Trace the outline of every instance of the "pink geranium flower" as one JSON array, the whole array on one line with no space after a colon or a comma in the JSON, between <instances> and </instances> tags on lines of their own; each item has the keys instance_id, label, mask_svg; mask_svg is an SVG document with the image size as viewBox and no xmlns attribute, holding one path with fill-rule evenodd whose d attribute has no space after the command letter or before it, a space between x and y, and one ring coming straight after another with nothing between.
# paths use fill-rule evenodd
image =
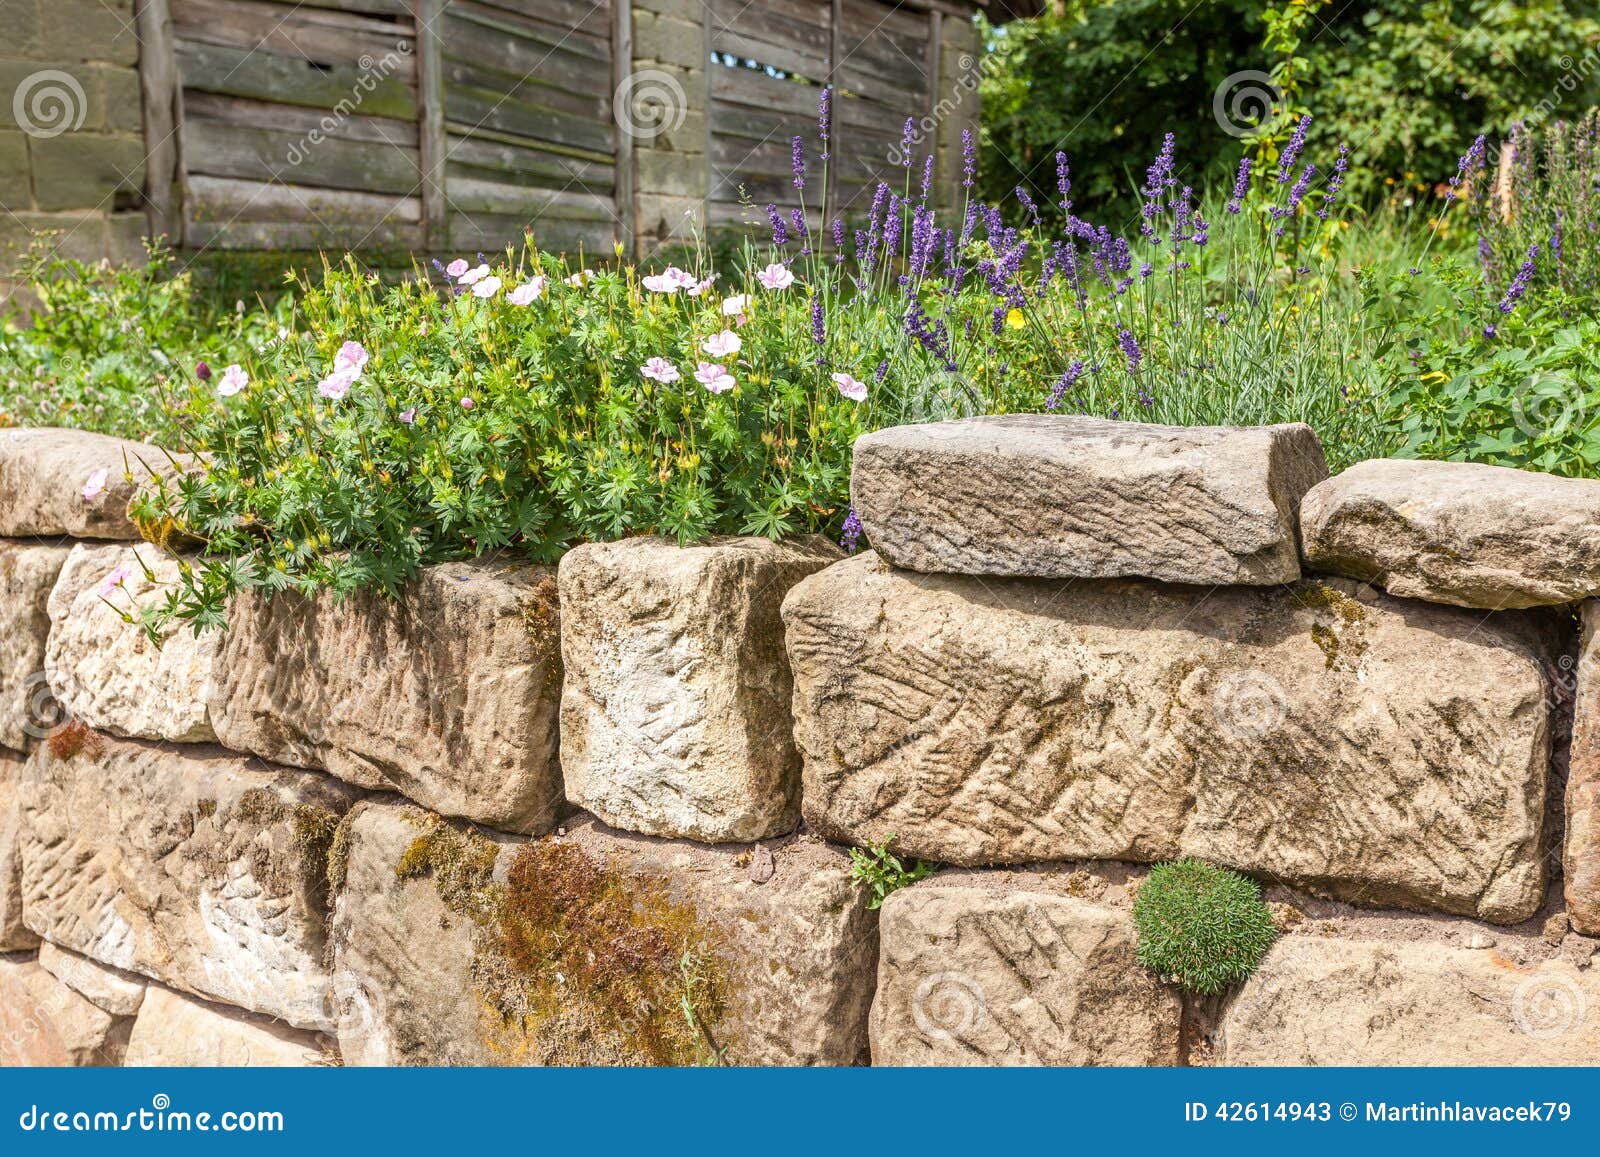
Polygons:
<instances>
[{"instance_id":1,"label":"pink geranium flower","mask_svg":"<svg viewBox=\"0 0 1600 1157\"><path fill-rule=\"evenodd\" d=\"M445 269L446 274L453 279L461 279L468 271L470 267L468 263L465 259L458 258L450 263Z\"/></svg>"},{"instance_id":2,"label":"pink geranium flower","mask_svg":"<svg viewBox=\"0 0 1600 1157\"><path fill-rule=\"evenodd\" d=\"M721 311L724 316L736 316L745 313L748 308L749 300L747 295L740 294L728 297L722 303Z\"/></svg>"},{"instance_id":3,"label":"pink geranium flower","mask_svg":"<svg viewBox=\"0 0 1600 1157\"><path fill-rule=\"evenodd\" d=\"M783 264L777 263L772 263L756 273L757 279L764 288L776 291L786 289L794 283L795 278L791 270Z\"/></svg>"},{"instance_id":4,"label":"pink geranium flower","mask_svg":"<svg viewBox=\"0 0 1600 1157\"><path fill-rule=\"evenodd\" d=\"M410 426L415 423L416 415L416 407L410 407L400 412L398 418L401 423Z\"/></svg>"},{"instance_id":5,"label":"pink geranium flower","mask_svg":"<svg viewBox=\"0 0 1600 1157\"><path fill-rule=\"evenodd\" d=\"M712 274L705 279L694 284L688 290L688 296L697 298L710 290L720 275Z\"/></svg>"},{"instance_id":6,"label":"pink geranium flower","mask_svg":"<svg viewBox=\"0 0 1600 1157\"><path fill-rule=\"evenodd\" d=\"M245 371L237 364L231 364L225 368L217 389L218 395L222 397L231 397L245 389L249 380Z\"/></svg>"},{"instance_id":7,"label":"pink geranium flower","mask_svg":"<svg viewBox=\"0 0 1600 1157\"><path fill-rule=\"evenodd\" d=\"M319 382L317 388L319 395L327 399L336 401L344 398L347 394L359 375L348 366L335 366L337 367Z\"/></svg>"},{"instance_id":8,"label":"pink geranium flower","mask_svg":"<svg viewBox=\"0 0 1600 1157\"><path fill-rule=\"evenodd\" d=\"M474 284L472 291L475 296L482 299L493 297L501 289L503 284L502 279L496 276L488 276Z\"/></svg>"},{"instance_id":9,"label":"pink geranium flower","mask_svg":"<svg viewBox=\"0 0 1600 1157\"><path fill-rule=\"evenodd\" d=\"M835 372L831 376L841 395L850 400L858 403L867 400L867 385L847 373Z\"/></svg>"},{"instance_id":10,"label":"pink geranium flower","mask_svg":"<svg viewBox=\"0 0 1600 1157\"><path fill-rule=\"evenodd\" d=\"M650 358L641 370L642 376L664 383L680 381L681 374L674 364L666 359L659 357Z\"/></svg>"},{"instance_id":11,"label":"pink geranium flower","mask_svg":"<svg viewBox=\"0 0 1600 1157\"><path fill-rule=\"evenodd\" d=\"M516 287L507 294L507 301L511 304L517 306L526 306L544 295L546 279L542 276L535 276L527 282Z\"/></svg>"},{"instance_id":12,"label":"pink geranium flower","mask_svg":"<svg viewBox=\"0 0 1600 1157\"><path fill-rule=\"evenodd\" d=\"M95 470L89 475L81 492L84 501L92 501L105 491L109 472L106 468L100 468Z\"/></svg>"},{"instance_id":13,"label":"pink geranium flower","mask_svg":"<svg viewBox=\"0 0 1600 1157\"><path fill-rule=\"evenodd\" d=\"M646 289L656 293L669 293L694 287L696 283L694 276L675 266L671 266L660 274L644 277L641 282Z\"/></svg>"},{"instance_id":14,"label":"pink geranium flower","mask_svg":"<svg viewBox=\"0 0 1600 1157\"><path fill-rule=\"evenodd\" d=\"M335 356L335 368L348 368L353 372L353 376L358 378L364 369L369 359L369 353L361 343L354 341L345 341Z\"/></svg>"},{"instance_id":15,"label":"pink geranium flower","mask_svg":"<svg viewBox=\"0 0 1600 1157\"><path fill-rule=\"evenodd\" d=\"M460 405L462 409L470 411L475 405L474 399L469 396L465 396L460 399Z\"/></svg>"},{"instance_id":16,"label":"pink geranium flower","mask_svg":"<svg viewBox=\"0 0 1600 1157\"><path fill-rule=\"evenodd\" d=\"M102 581L97 592L100 598L105 599L109 598L114 591L135 575L134 569L126 565L117 565Z\"/></svg>"},{"instance_id":17,"label":"pink geranium flower","mask_svg":"<svg viewBox=\"0 0 1600 1157\"><path fill-rule=\"evenodd\" d=\"M460 284L469 285L474 285L490 274L490 268L485 264L481 264L463 273L459 277Z\"/></svg>"},{"instance_id":18,"label":"pink geranium flower","mask_svg":"<svg viewBox=\"0 0 1600 1157\"><path fill-rule=\"evenodd\" d=\"M734 387L736 379L725 367L717 363L701 362L698 366L694 377L712 394L720 394Z\"/></svg>"},{"instance_id":19,"label":"pink geranium flower","mask_svg":"<svg viewBox=\"0 0 1600 1157\"><path fill-rule=\"evenodd\" d=\"M725 329L718 334L712 336L704 342L702 347L704 351L714 357L720 358L737 354L742 347L742 341L733 331Z\"/></svg>"}]
</instances>

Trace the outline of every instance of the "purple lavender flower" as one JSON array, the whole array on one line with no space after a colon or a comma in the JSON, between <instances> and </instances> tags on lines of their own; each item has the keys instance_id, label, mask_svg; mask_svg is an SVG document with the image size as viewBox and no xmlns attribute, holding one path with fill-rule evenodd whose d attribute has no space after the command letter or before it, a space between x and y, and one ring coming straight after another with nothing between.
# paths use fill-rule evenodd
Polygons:
<instances>
[{"instance_id":1,"label":"purple lavender flower","mask_svg":"<svg viewBox=\"0 0 1600 1157\"><path fill-rule=\"evenodd\" d=\"M1071 184L1067 153L1059 150L1056 154L1057 189L1061 197L1060 204L1064 213L1070 215L1072 204L1070 196Z\"/></svg>"},{"instance_id":2,"label":"purple lavender flower","mask_svg":"<svg viewBox=\"0 0 1600 1157\"><path fill-rule=\"evenodd\" d=\"M1527 258L1518 271L1498 306L1499 311L1504 315L1510 315L1526 291L1535 270L1539 244L1532 244L1529 249Z\"/></svg>"},{"instance_id":3,"label":"purple lavender flower","mask_svg":"<svg viewBox=\"0 0 1600 1157\"><path fill-rule=\"evenodd\" d=\"M1023 185L1017 185L1014 191L1019 202L1035 224L1039 224L1041 220L1039 210Z\"/></svg>"},{"instance_id":4,"label":"purple lavender flower","mask_svg":"<svg viewBox=\"0 0 1600 1157\"><path fill-rule=\"evenodd\" d=\"M964 128L961 133L963 166L963 187L969 189L973 188L976 169L976 151L975 140L971 130Z\"/></svg>"},{"instance_id":5,"label":"purple lavender flower","mask_svg":"<svg viewBox=\"0 0 1600 1157\"><path fill-rule=\"evenodd\" d=\"M943 321L929 318L918 300L913 299L907 311L904 324L905 332L916 340L931 354L941 362L948 371L955 372L958 368L951 354L946 326Z\"/></svg>"},{"instance_id":6,"label":"purple lavender flower","mask_svg":"<svg viewBox=\"0 0 1600 1157\"><path fill-rule=\"evenodd\" d=\"M845 227L843 219L835 216L831 228L832 236L836 251L835 262L843 262L845 258L845 246L846 242Z\"/></svg>"},{"instance_id":7,"label":"purple lavender flower","mask_svg":"<svg viewBox=\"0 0 1600 1157\"><path fill-rule=\"evenodd\" d=\"M874 371L875 382L881 384L885 378L889 367L889 363L888 359L884 359L879 362Z\"/></svg>"},{"instance_id":8,"label":"purple lavender flower","mask_svg":"<svg viewBox=\"0 0 1600 1157\"><path fill-rule=\"evenodd\" d=\"M1482 332L1484 337L1492 340L1497 336L1498 330L1496 325L1489 324L1484 327Z\"/></svg>"},{"instance_id":9,"label":"purple lavender flower","mask_svg":"<svg viewBox=\"0 0 1600 1157\"><path fill-rule=\"evenodd\" d=\"M1162 149L1157 158L1147 170L1146 182L1142 190L1145 199L1141 211L1143 219L1140 230L1149 240L1156 240L1156 234L1152 223L1159 212L1162 195L1176 184L1174 169L1175 135L1169 132L1165 135Z\"/></svg>"},{"instance_id":10,"label":"purple lavender flower","mask_svg":"<svg viewBox=\"0 0 1600 1157\"><path fill-rule=\"evenodd\" d=\"M819 345L825 344L826 339L825 312L821 299L813 294L811 302L811 331L814 342Z\"/></svg>"},{"instance_id":11,"label":"purple lavender flower","mask_svg":"<svg viewBox=\"0 0 1600 1157\"><path fill-rule=\"evenodd\" d=\"M1249 191L1251 175L1252 158L1246 157L1241 160L1238 168L1235 184L1230 198L1225 207L1227 212L1237 215L1241 210L1243 201Z\"/></svg>"},{"instance_id":12,"label":"purple lavender flower","mask_svg":"<svg viewBox=\"0 0 1600 1157\"><path fill-rule=\"evenodd\" d=\"M819 99L819 135L822 149L820 160L826 164L830 159L829 145L831 124L831 86L824 86Z\"/></svg>"},{"instance_id":13,"label":"purple lavender flower","mask_svg":"<svg viewBox=\"0 0 1600 1157\"><path fill-rule=\"evenodd\" d=\"M1287 183L1300 153L1304 147L1312 118L1308 114L1301 118L1290 140L1280 157L1277 180L1279 184Z\"/></svg>"},{"instance_id":14,"label":"purple lavender flower","mask_svg":"<svg viewBox=\"0 0 1600 1157\"><path fill-rule=\"evenodd\" d=\"M907 117L903 129L901 147L901 162L902 166L909 169L911 164L913 147L915 139L915 118Z\"/></svg>"},{"instance_id":15,"label":"purple lavender flower","mask_svg":"<svg viewBox=\"0 0 1600 1157\"><path fill-rule=\"evenodd\" d=\"M934 173L934 157L930 154L925 160L920 187L920 200L925 204L931 192Z\"/></svg>"},{"instance_id":16,"label":"purple lavender flower","mask_svg":"<svg viewBox=\"0 0 1600 1157\"><path fill-rule=\"evenodd\" d=\"M1459 161L1457 173L1450 179L1446 198L1447 203L1456 199L1458 186L1470 168L1482 168L1486 149L1486 138L1480 134Z\"/></svg>"},{"instance_id":17,"label":"purple lavender flower","mask_svg":"<svg viewBox=\"0 0 1600 1157\"><path fill-rule=\"evenodd\" d=\"M1118 344L1127 359L1130 374L1137 373L1142 362L1143 353L1135 337L1129 330L1123 328L1118 330Z\"/></svg>"},{"instance_id":18,"label":"purple lavender flower","mask_svg":"<svg viewBox=\"0 0 1600 1157\"><path fill-rule=\"evenodd\" d=\"M1318 219L1324 221L1328 219L1330 207L1335 201L1342 189L1348 167L1348 146L1341 143L1331 178L1322 195L1322 203L1317 212Z\"/></svg>"},{"instance_id":19,"label":"purple lavender flower","mask_svg":"<svg viewBox=\"0 0 1600 1157\"><path fill-rule=\"evenodd\" d=\"M800 135L794 135L791 142L792 154L793 186L799 190L803 190L805 186L805 163L803 142Z\"/></svg>"},{"instance_id":20,"label":"purple lavender flower","mask_svg":"<svg viewBox=\"0 0 1600 1157\"><path fill-rule=\"evenodd\" d=\"M1274 231L1274 236L1283 236L1287 227L1288 219L1294 216L1315 174L1315 166L1308 163L1291 189L1286 206L1281 209L1275 207L1270 211L1273 217L1279 219L1280 223Z\"/></svg>"},{"instance_id":21,"label":"purple lavender flower","mask_svg":"<svg viewBox=\"0 0 1600 1157\"><path fill-rule=\"evenodd\" d=\"M1065 370L1054 385L1050 394L1046 400L1045 407L1048 411L1058 410L1062 404L1066 395L1075 385L1084 372L1085 364L1080 360L1075 360Z\"/></svg>"},{"instance_id":22,"label":"purple lavender flower","mask_svg":"<svg viewBox=\"0 0 1600 1157\"><path fill-rule=\"evenodd\" d=\"M838 545L849 554L853 554L857 551L863 530L862 524L852 506L843 524L841 538Z\"/></svg>"},{"instance_id":23,"label":"purple lavender flower","mask_svg":"<svg viewBox=\"0 0 1600 1157\"><path fill-rule=\"evenodd\" d=\"M775 204L769 203L767 207L767 212L772 230L772 245L781 247L788 242L788 231L780 212Z\"/></svg>"}]
</instances>

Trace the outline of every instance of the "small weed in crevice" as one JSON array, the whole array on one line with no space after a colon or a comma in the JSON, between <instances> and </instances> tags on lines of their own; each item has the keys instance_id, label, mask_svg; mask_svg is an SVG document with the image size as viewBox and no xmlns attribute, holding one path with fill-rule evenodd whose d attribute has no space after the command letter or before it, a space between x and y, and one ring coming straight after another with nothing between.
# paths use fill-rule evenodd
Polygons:
<instances>
[{"instance_id":1,"label":"small weed in crevice","mask_svg":"<svg viewBox=\"0 0 1600 1157\"><path fill-rule=\"evenodd\" d=\"M888 849L895 837L891 835L885 841L867 848L850 848L852 880L870 889L872 897L868 904L868 909L877 910L889 894L927 877L935 871L934 865L917 859L909 869Z\"/></svg>"}]
</instances>

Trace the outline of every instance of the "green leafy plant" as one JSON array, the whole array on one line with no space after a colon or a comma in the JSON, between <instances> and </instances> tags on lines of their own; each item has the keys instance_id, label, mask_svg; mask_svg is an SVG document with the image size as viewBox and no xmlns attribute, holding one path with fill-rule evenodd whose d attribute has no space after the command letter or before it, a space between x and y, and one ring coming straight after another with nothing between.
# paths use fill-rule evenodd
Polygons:
<instances>
[{"instance_id":1,"label":"green leafy plant","mask_svg":"<svg viewBox=\"0 0 1600 1157\"><path fill-rule=\"evenodd\" d=\"M1201 995L1213 995L1251 975L1277 935L1271 914L1261 900L1258 885L1235 872L1191 858L1154 866L1136 894L1133 913L1138 935L1137 959L1147 969Z\"/></svg>"},{"instance_id":2,"label":"green leafy plant","mask_svg":"<svg viewBox=\"0 0 1600 1157\"><path fill-rule=\"evenodd\" d=\"M871 891L868 909L877 910L889 894L929 876L935 871L934 865L918 859L908 868L888 848L895 838L891 835L886 841L863 848L850 848L852 879Z\"/></svg>"}]
</instances>

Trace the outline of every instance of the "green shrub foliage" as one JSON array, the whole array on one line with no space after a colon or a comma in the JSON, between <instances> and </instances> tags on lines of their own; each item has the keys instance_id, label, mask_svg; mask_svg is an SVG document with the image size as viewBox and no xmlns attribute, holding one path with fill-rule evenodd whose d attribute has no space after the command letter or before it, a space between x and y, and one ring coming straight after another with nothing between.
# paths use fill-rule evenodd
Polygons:
<instances>
[{"instance_id":1,"label":"green shrub foliage","mask_svg":"<svg viewBox=\"0 0 1600 1157\"><path fill-rule=\"evenodd\" d=\"M1155 866L1139 889L1134 902L1134 918L1138 934L1138 960L1144 967L1201 995L1215 994L1251 975L1277 935L1271 914L1261 899L1257 884L1238 873L1190 858Z\"/></svg>"}]
</instances>

